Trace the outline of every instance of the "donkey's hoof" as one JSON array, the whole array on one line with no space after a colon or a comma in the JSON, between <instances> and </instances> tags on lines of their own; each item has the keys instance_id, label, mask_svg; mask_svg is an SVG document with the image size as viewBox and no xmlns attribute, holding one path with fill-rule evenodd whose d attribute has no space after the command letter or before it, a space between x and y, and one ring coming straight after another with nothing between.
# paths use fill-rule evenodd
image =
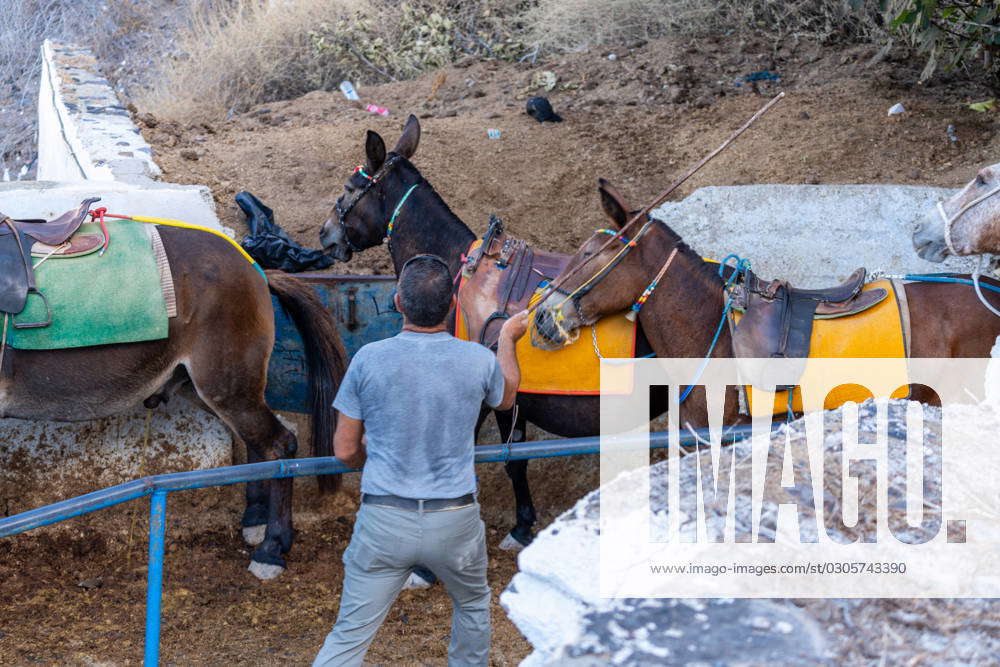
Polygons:
<instances>
[{"instance_id":1,"label":"donkey's hoof","mask_svg":"<svg viewBox=\"0 0 1000 667\"><path fill-rule=\"evenodd\" d=\"M502 550L513 552L518 552L525 548L527 544L522 542L512 534L508 533L498 546Z\"/></svg>"},{"instance_id":2,"label":"donkey's hoof","mask_svg":"<svg viewBox=\"0 0 1000 667\"><path fill-rule=\"evenodd\" d=\"M242 528L244 542L251 546L259 546L264 540L266 532L266 524L262 524L254 526L244 527Z\"/></svg>"},{"instance_id":3,"label":"donkey's hoof","mask_svg":"<svg viewBox=\"0 0 1000 667\"><path fill-rule=\"evenodd\" d=\"M280 565L259 562L252 559L248 568L251 573L260 580L265 581L272 580L278 577L284 572L286 568Z\"/></svg>"},{"instance_id":4,"label":"donkey's hoof","mask_svg":"<svg viewBox=\"0 0 1000 667\"><path fill-rule=\"evenodd\" d=\"M432 583L428 581L415 572L411 572L402 590L420 590L430 588Z\"/></svg>"}]
</instances>

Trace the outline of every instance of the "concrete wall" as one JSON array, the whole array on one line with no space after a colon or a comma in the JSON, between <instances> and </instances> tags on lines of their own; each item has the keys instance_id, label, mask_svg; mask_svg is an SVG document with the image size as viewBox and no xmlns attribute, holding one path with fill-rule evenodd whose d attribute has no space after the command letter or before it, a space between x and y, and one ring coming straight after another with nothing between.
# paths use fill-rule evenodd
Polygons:
<instances>
[{"instance_id":1,"label":"concrete wall","mask_svg":"<svg viewBox=\"0 0 1000 667\"><path fill-rule=\"evenodd\" d=\"M159 176L162 172L153 160L152 150L133 123L111 87L100 72L96 60L88 50L74 45L57 43L46 40L42 48L43 66L39 94L38 179L65 182L84 180L133 182L147 182Z\"/></svg>"},{"instance_id":2,"label":"concrete wall","mask_svg":"<svg viewBox=\"0 0 1000 667\"><path fill-rule=\"evenodd\" d=\"M871 271L881 269L893 274L966 270L970 260L950 260L943 264L932 264L917 257L910 242L913 222L931 210L938 199L950 196L955 191L943 188L885 185L754 185L726 187L708 187L697 190L681 202L664 204L652 214L666 222L703 256L720 260L731 252L750 259L755 272L766 278L782 278L804 287L824 287L846 278L855 268L863 266Z\"/></svg>"},{"instance_id":3,"label":"concrete wall","mask_svg":"<svg viewBox=\"0 0 1000 667\"><path fill-rule=\"evenodd\" d=\"M99 196L102 200L93 206L106 206L111 214L142 215L175 219L216 229L221 229L208 188L201 186L178 185L149 181L143 184L130 184L113 181L81 181L69 183L46 181L20 181L0 184L0 211L14 218L51 218L79 205L84 198Z\"/></svg>"}]
</instances>

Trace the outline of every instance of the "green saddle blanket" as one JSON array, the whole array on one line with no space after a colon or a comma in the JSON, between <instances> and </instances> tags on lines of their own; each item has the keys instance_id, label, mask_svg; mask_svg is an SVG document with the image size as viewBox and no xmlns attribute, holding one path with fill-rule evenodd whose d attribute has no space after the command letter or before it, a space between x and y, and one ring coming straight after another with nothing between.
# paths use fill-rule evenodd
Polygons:
<instances>
[{"instance_id":1,"label":"green saddle blanket","mask_svg":"<svg viewBox=\"0 0 1000 667\"><path fill-rule=\"evenodd\" d=\"M108 221L107 225L111 241L103 257L96 253L74 258L49 257L35 269L37 286L48 300L52 313L52 322L48 327L29 329L8 328L7 343L15 348L28 350L59 349L164 339L168 336L168 314L148 225L132 221ZM13 318L14 322L43 322L48 318L42 297L30 294L24 310ZM81 227L80 233L101 233L98 225L89 222Z\"/></svg>"}]
</instances>

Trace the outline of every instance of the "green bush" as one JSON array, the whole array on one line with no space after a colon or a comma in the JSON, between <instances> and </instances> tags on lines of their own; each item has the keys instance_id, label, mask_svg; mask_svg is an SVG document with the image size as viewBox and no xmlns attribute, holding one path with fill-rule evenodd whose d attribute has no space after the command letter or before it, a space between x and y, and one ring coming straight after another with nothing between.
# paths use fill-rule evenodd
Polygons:
<instances>
[{"instance_id":1,"label":"green bush","mask_svg":"<svg viewBox=\"0 0 1000 667\"><path fill-rule=\"evenodd\" d=\"M928 57L920 80L927 80L940 66L947 70L957 67L982 66L996 81L1000 71L995 55L1000 48L1000 7L992 0L881 0L881 8L894 36L902 38L919 52ZM856 5L861 5L864 0L855 0Z\"/></svg>"},{"instance_id":2,"label":"green bush","mask_svg":"<svg viewBox=\"0 0 1000 667\"><path fill-rule=\"evenodd\" d=\"M337 71L360 80L371 80L374 73L390 79L406 79L449 64L467 55L512 59L523 53L524 45L512 35L517 23L511 19L517 8L517 3L494 0L490 2L469 3L458 1L426 0L422 2L404 2L398 5L374 2L356 11L352 16L333 23L321 23L310 35L314 55L321 69Z\"/></svg>"}]
</instances>

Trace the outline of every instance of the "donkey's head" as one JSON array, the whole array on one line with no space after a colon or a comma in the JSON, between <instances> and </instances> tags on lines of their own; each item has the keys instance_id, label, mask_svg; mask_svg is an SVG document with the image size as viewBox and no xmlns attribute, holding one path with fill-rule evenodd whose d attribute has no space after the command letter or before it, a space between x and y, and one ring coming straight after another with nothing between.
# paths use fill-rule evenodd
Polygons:
<instances>
[{"instance_id":1,"label":"donkey's head","mask_svg":"<svg viewBox=\"0 0 1000 667\"><path fill-rule=\"evenodd\" d=\"M926 214L914 230L912 240L918 255L928 261L941 262L949 255L968 255L984 253L1000 253L1000 196L994 196L1000 193L1000 163L981 169L975 178L949 200L940 203Z\"/></svg>"},{"instance_id":2,"label":"donkey's head","mask_svg":"<svg viewBox=\"0 0 1000 667\"><path fill-rule=\"evenodd\" d=\"M385 143L379 133L369 130L366 136L364 165L356 168L344 185L344 191L320 230L320 240L324 249L339 261L348 262L353 254L383 243L391 234L389 227L394 208L403 199L408 188L421 177L408 161L415 154L420 138L420 127L418 119L410 114L400 138L391 152L387 153Z\"/></svg>"},{"instance_id":3,"label":"donkey's head","mask_svg":"<svg viewBox=\"0 0 1000 667\"><path fill-rule=\"evenodd\" d=\"M598 188L604 212L612 224L612 228L597 230L572 257L560 277L566 275L582 264L587 264L548 296L535 312L532 339L534 345L543 349L557 349L577 339L579 328L593 324L603 316L626 310L639 298L649 279L638 252L633 252L638 246L619 232L631 217L628 213L629 208L616 188L604 179L600 179ZM650 225L640 227L638 222L627 234L639 234ZM615 238L614 242L603 248L610 236Z\"/></svg>"}]
</instances>

